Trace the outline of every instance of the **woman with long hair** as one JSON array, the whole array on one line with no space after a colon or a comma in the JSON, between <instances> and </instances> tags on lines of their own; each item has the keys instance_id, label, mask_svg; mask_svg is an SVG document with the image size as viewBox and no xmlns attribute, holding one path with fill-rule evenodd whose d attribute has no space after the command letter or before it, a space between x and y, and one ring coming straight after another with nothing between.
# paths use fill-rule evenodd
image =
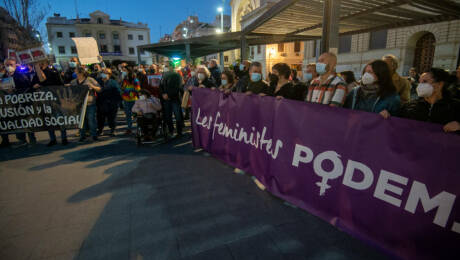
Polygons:
<instances>
[{"instance_id":1,"label":"woman with long hair","mask_svg":"<svg viewBox=\"0 0 460 260\"><path fill-rule=\"evenodd\" d=\"M398 115L401 101L399 96L393 83L388 65L383 60L374 60L366 65L361 80L360 85L353 89L347 96L344 107L356 110L360 110L379 114L386 119L392 116Z\"/></svg>"}]
</instances>

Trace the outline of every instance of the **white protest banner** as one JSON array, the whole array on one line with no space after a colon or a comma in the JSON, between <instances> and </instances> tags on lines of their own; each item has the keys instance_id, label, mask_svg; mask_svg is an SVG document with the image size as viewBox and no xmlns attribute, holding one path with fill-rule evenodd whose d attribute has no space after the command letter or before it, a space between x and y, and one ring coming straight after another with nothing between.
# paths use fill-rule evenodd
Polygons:
<instances>
[{"instance_id":1,"label":"white protest banner","mask_svg":"<svg viewBox=\"0 0 460 260\"><path fill-rule=\"evenodd\" d=\"M17 56L16 51L12 49L8 49L8 58L12 58L17 60Z\"/></svg>"},{"instance_id":2,"label":"white protest banner","mask_svg":"<svg viewBox=\"0 0 460 260\"><path fill-rule=\"evenodd\" d=\"M18 51L17 54L19 59L22 64L25 64L33 62L33 58L31 54L29 49L25 49L27 50Z\"/></svg>"},{"instance_id":3,"label":"white protest banner","mask_svg":"<svg viewBox=\"0 0 460 260\"><path fill-rule=\"evenodd\" d=\"M30 49L30 52L32 56L34 62L45 60L47 60L47 57L45 52L43 48L44 47L38 47Z\"/></svg>"},{"instance_id":4,"label":"white protest banner","mask_svg":"<svg viewBox=\"0 0 460 260\"><path fill-rule=\"evenodd\" d=\"M92 37L75 37L71 39L75 42L75 44L77 49L78 57L80 61L81 64L89 64L98 63L100 62L98 58L99 54L98 46L96 40Z\"/></svg>"}]
</instances>

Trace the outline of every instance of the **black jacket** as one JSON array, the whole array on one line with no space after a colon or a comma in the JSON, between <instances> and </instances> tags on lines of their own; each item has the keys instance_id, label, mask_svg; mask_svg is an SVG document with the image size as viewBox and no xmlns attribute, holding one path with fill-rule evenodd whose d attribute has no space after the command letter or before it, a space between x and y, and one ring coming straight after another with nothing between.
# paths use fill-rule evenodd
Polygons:
<instances>
[{"instance_id":1,"label":"black jacket","mask_svg":"<svg viewBox=\"0 0 460 260\"><path fill-rule=\"evenodd\" d=\"M267 92L269 87L267 83L265 81L261 80L256 82L250 81L247 88L247 91L250 91L255 94L264 93L266 93Z\"/></svg>"},{"instance_id":2,"label":"black jacket","mask_svg":"<svg viewBox=\"0 0 460 260\"><path fill-rule=\"evenodd\" d=\"M209 69L209 70L211 74L211 77L214 82L216 86L220 86L221 84L221 74L220 70L217 66L215 67Z\"/></svg>"},{"instance_id":3,"label":"black jacket","mask_svg":"<svg viewBox=\"0 0 460 260\"><path fill-rule=\"evenodd\" d=\"M250 80L249 79L249 74L245 75L239 79L234 88L234 92L236 92L243 93L247 91L248 85Z\"/></svg>"},{"instance_id":4,"label":"black jacket","mask_svg":"<svg viewBox=\"0 0 460 260\"><path fill-rule=\"evenodd\" d=\"M213 80L209 79L211 78L206 78L201 84L205 86L206 88L210 88L217 87ZM196 85L194 86L198 87L200 85L199 81L196 81L195 83Z\"/></svg>"},{"instance_id":5,"label":"black jacket","mask_svg":"<svg viewBox=\"0 0 460 260\"><path fill-rule=\"evenodd\" d=\"M291 82L288 82L281 87L278 92L275 93L276 87L270 86L267 93L265 93L265 94L276 97L277 96L281 96L285 98L295 100L299 100L298 96L297 98L296 96L296 92L294 86Z\"/></svg>"},{"instance_id":6,"label":"black jacket","mask_svg":"<svg viewBox=\"0 0 460 260\"><path fill-rule=\"evenodd\" d=\"M420 98L409 103L404 105L401 109L400 117L402 117L419 121L430 122L444 125L450 122L455 121L460 122L460 102L454 100L449 98L445 98L438 101L432 105L426 102L424 98Z\"/></svg>"},{"instance_id":7,"label":"black jacket","mask_svg":"<svg viewBox=\"0 0 460 260\"><path fill-rule=\"evenodd\" d=\"M182 78L178 73L174 72L166 72L168 73L164 73L163 77L160 83L160 94L167 94L169 99L173 101L180 101L180 93L182 90Z\"/></svg>"}]
</instances>

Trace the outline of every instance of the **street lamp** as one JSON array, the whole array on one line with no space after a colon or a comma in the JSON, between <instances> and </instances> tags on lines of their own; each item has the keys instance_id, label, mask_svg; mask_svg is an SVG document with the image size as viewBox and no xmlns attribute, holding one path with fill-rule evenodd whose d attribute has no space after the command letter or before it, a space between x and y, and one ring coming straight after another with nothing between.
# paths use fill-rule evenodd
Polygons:
<instances>
[{"instance_id":1,"label":"street lamp","mask_svg":"<svg viewBox=\"0 0 460 260\"><path fill-rule=\"evenodd\" d=\"M222 33L221 29L216 29L216 33Z\"/></svg>"},{"instance_id":2,"label":"street lamp","mask_svg":"<svg viewBox=\"0 0 460 260\"><path fill-rule=\"evenodd\" d=\"M223 21L223 11L224 11L223 7L218 7L217 11L220 13L221 22L221 26L220 30L216 30L217 33L222 33L224 32ZM224 53L222 52L220 52L219 56L221 68L223 71L224 67Z\"/></svg>"}]
</instances>

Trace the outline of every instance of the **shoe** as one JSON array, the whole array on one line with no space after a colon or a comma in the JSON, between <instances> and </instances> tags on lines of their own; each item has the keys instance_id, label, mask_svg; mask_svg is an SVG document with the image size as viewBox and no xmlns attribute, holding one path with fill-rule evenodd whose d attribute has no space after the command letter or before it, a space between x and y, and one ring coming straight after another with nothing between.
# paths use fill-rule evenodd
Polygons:
<instances>
[{"instance_id":1,"label":"shoe","mask_svg":"<svg viewBox=\"0 0 460 260\"><path fill-rule=\"evenodd\" d=\"M29 144L34 145L38 144L37 143L36 139L33 139L29 141Z\"/></svg>"},{"instance_id":2,"label":"shoe","mask_svg":"<svg viewBox=\"0 0 460 260\"><path fill-rule=\"evenodd\" d=\"M23 140L19 140L18 146L23 146L27 145L27 141Z\"/></svg>"},{"instance_id":3,"label":"shoe","mask_svg":"<svg viewBox=\"0 0 460 260\"><path fill-rule=\"evenodd\" d=\"M256 185L260 190L264 191L266 188L259 180L258 182L258 179L253 176L252 179Z\"/></svg>"},{"instance_id":4,"label":"shoe","mask_svg":"<svg viewBox=\"0 0 460 260\"><path fill-rule=\"evenodd\" d=\"M115 131L116 130L112 129L109 134L109 136L114 137L115 135Z\"/></svg>"},{"instance_id":5,"label":"shoe","mask_svg":"<svg viewBox=\"0 0 460 260\"><path fill-rule=\"evenodd\" d=\"M64 146L68 145L68 140L67 139L63 139L62 142L63 147Z\"/></svg>"},{"instance_id":6,"label":"shoe","mask_svg":"<svg viewBox=\"0 0 460 260\"><path fill-rule=\"evenodd\" d=\"M98 137L97 136L93 136L92 139L94 141L99 141Z\"/></svg>"},{"instance_id":7,"label":"shoe","mask_svg":"<svg viewBox=\"0 0 460 260\"><path fill-rule=\"evenodd\" d=\"M235 175L236 174L244 175L246 173L244 171L238 168L235 168L234 171Z\"/></svg>"},{"instance_id":8,"label":"shoe","mask_svg":"<svg viewBox=\"0 0 460 260\"><path fill-rule=\"evenodd\" d=\"M5 148L5 147L9 147L10 145L10 143L8 142L1 142L0 147Z\"/></svg>"},{"instance_id":9,"label":"shoe","mask_svg":"<svg viewBox=\"0 0 460 260\"><path fill-rule=\"evenodd\" d=\"M47 147L51 147L57 144L57 141L55 140L50 141L47 145Z\"/></svg>"}]
</instances>

